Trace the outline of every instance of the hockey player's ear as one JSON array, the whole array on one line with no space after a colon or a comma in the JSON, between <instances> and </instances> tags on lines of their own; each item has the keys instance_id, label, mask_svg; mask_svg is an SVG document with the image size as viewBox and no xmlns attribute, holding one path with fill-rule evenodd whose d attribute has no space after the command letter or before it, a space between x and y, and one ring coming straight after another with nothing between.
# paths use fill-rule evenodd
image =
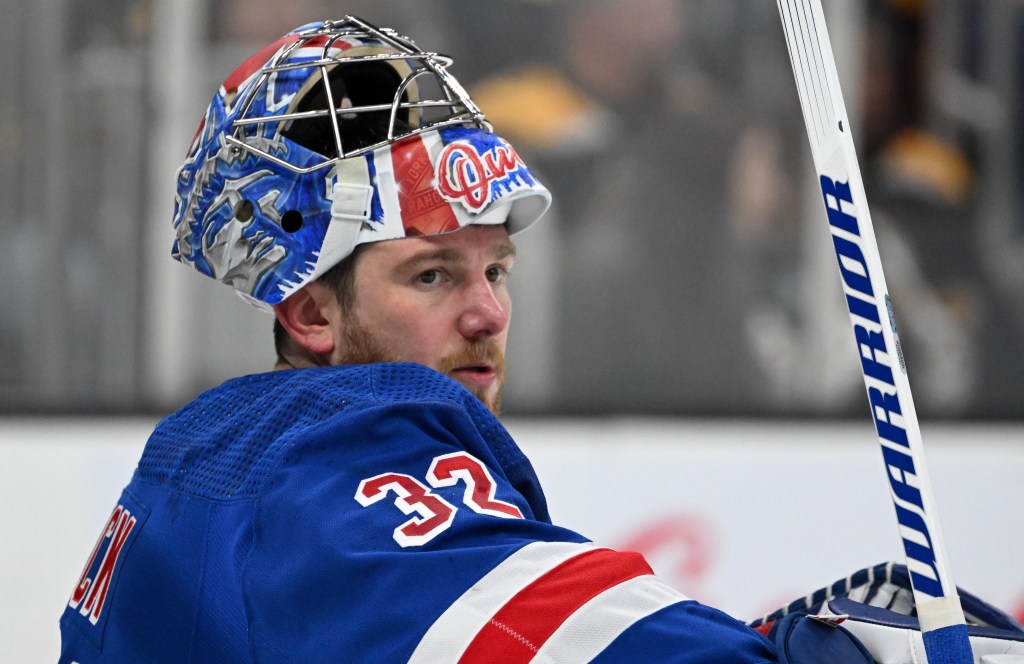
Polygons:
<instances>
[{"instance_id":1,"label":"hockey player's ear","mask_svg":"<svg viewBox=\"0 0 1024 664\"><path fill-rule=\"evenodd\" d=\"M315 358L315 364L324 365L329 364L329 358L335 347L334 326L340 318L341 312L337 297L333 292L319 283L314 282L305 286L282 302L274 306L275 315L295 343Z\"/></svg>"}]
</instances>

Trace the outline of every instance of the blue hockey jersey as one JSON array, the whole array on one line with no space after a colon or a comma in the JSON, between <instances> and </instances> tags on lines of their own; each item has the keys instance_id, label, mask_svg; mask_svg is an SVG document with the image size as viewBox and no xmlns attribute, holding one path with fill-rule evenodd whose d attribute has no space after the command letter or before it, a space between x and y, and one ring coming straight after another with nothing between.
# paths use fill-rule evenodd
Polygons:
<instances>
[{"instance_id":1,"label":"blue hockey jersey","mask_svg":"<svg viewBox=\"0 0 1024 664\"><path fill-rule=\"evenodd\" d=\"M531 465L497 420L459 384L427 368L411 364L378 364L275 372L235 379L200 396L158 425L88 559L61 619L62 663L217 662L665 662L738 664L775 661L774 649L764 637L722 613L690 600L658 580L640 555L601 548L550 522L544 497Z\"/></svg>"}]
</instances>

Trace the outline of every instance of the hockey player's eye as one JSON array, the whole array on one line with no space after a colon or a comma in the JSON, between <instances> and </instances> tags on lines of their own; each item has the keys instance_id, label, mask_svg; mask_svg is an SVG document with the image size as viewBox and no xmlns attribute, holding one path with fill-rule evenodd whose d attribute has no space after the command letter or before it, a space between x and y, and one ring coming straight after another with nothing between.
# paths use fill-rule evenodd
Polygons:
<instances>
[{"instance_id":1,"label":"hockey player's eye","mask_svg":"<svg viewBox=\"0 0 1024 664\"><path fill-rule=\"evenodd\" d=\"M487 270L486 275L488 280L493 283L498 283L504 281L509 275L509 271L501 266L493 266Z\"/></svg>"},{"instance_id":2,"label":"hockey player's eye","mask_svg":"<svg viewBox=\"0 0 1024 664\"><path fill-rule=\"evenodd\" d=\"M416 279L418 283L429 285L434 284L440 281L442 276L440 270L435 269L425 271L419 274Z\"/></svg>"}]
</instances>

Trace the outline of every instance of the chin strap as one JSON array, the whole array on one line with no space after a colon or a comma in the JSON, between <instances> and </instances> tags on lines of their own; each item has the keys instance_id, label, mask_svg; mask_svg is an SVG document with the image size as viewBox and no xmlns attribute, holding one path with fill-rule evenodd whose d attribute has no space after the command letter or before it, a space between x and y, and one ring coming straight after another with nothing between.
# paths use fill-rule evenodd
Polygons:
<instances>
[{"instance_id":1,"label":"chin strap","mask_svg":"<svg viewBox=\"0 0 1024 664\"><path fill-rule=\"evenodd\" d=\"M333 266L353 252L359 232L369 218L374 189L369 179L369 174L366 160L362 156L339 161L335 167L336 180L332 192L331 222L327 230L314 273L314 278L326 270L323 266Z\"/></svg>"}]
</instances>

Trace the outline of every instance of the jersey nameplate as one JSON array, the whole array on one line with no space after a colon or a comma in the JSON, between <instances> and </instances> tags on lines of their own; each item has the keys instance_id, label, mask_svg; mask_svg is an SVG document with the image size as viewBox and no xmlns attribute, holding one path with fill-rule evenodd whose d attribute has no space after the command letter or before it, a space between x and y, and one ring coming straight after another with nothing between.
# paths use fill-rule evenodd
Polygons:
<instances>
[{"instance_id":1,"label":"jersey nameplate","mask_svg":"<svg viewBox=\"0 0 1024 664\"><path fill-rule=\"evenodd\" d=\"M107 520L89 556L69 599L65 619L73 618L79 629L99 646L102 638L103 627L109 614L110 602L119 571L127 552L150 512L125 492ZM83 620L74 619L76 612Z\"/></svg>"}]
</instances>

